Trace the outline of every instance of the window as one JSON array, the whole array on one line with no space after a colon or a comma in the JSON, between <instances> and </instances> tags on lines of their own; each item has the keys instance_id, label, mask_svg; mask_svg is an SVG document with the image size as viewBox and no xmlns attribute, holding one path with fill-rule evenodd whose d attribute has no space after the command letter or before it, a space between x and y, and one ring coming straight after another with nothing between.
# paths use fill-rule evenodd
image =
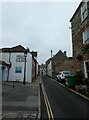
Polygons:
<instances>
[{"instance_id":1,"label":"window","mask_svg":"<svg viewBox=\"0 0 89 120\"><path fill-rule=\"evenodd\" d=\"M88 29L87 27L83 33L83 44L89 44L89 26Z\"/></svg>"},{"instance_id":2,"label":"window","mask_svg":"<svg viewBox=\"0 0 89 120\"><path fill-rule=\"evenodd\" d=\"M84 2L81 7L81 21L83 21L88 15L87 6L87 2Z\"/></svg>"},{"instance_id":3,"label":"window","mask_svg":"<svg viewBox=\"0 0 89 120\"><path fill-rule=\"evenodd\" d=\"M22 67L16 67L15 69L15 73L22 73Z\"/></svg>"},{"instance_id":4,"label":"window","mask_svg":"<svg viewBox=\"0 0 89 120\"><path fill-rule=\"evenodd\" d=\"M89 78L89 61L87 61L86 63L85 61L86 69L87 78Z\"/></svg>"}]
</instances>

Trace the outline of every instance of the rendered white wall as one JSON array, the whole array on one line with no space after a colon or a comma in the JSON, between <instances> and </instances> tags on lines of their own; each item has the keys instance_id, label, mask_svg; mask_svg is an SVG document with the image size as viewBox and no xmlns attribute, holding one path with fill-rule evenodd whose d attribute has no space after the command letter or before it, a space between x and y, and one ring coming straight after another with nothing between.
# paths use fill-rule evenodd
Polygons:
<instances>
[{"instance_id":1,"label":"rendered white wall","mask_svg":"<svg viewBox=\"0 0 89 120\"><path fill-rule=\"evenodd\" d=\"M19 55L23 55L24 57L24 53L11 53L11 60L10 60L12 64L10 71L9 78L10 81L14 81L12 80L17 81L23 81L23 77L24 73L23 69L24 67L24 62L16 62L16 56ZM22 67L22 73L15 73L16 66L17 67Z\"/></svg>"},{"instance_id":2,"label":"rendered white wall","mask_svg":"<svg viewBox=\"0 0 89 120\"><path fill-rule=\"evenodd\" d=\"M47 75L52 77L52 62L51 60L47 66Z\"/></svg>"},{"instance_id":3,"label":"rendered white wall","mask_svg":"<svg viewBox=\"0 0 89 120\"><path fill-rule=\"evenodd\" d=\"M6 62L7 63L9 63L9 55L11 54L7 53L2 53L2 60Z\"/></svg>"},{"instance_id":4,"label":"rendered white wall","mask_svg":"<svg viewBox=\"0 0 89 120\"><path fill-rule=\"evenodd\" d=\"M27 72L26 79L28 82L32 82L32 56L29 52L28 54L27 59L28 62L27 63L26 69L27 67L26 72L27 70L26 74Z\"/></svg>"},{"instance_id":5,"label":"rendered white wall","mask_svg":"<svg viewBox=\"0 0 89 120\"><path fill-rule=\"evenodd\" d=\"M2 68L1 67L2 67L2 65L0 65L0 81L4 80L3 81L6 81L7 80L7 67L4 68L2 72ZM2 78L2 77L4 77ZM3 73L2 73L3 72ZM2 76L3 75L3 76Z\"/></svg>"},{"instance_id":6,"label":"rendered white wall","mask_svg":"<svg viewBox=\"0 0 89 120\"><path fill-rule=\"evenodd\" d=\"M9 81L23 81L24 73L24 62L16 62L16 56L19 55L23 56L24 58L24 53L18 52L17 53L13 52L15 53L11 53L11 56L10 61L12 64L11 69L10 67L9 77ZM32 56L29 52L27 55L27 56L26 60L27 58L26 67L26 81L28 82L32 82ZM10 54L8 53L2 53L2 55L0 53L0 56L2 56L2 59L4 61L7 63L9 63L9 56ZM16 67L22 67L22 73L16 73L15 71ZM4 72L5 78L6 80L7 69L5 74Z\"/></svg>"}]
</instances>

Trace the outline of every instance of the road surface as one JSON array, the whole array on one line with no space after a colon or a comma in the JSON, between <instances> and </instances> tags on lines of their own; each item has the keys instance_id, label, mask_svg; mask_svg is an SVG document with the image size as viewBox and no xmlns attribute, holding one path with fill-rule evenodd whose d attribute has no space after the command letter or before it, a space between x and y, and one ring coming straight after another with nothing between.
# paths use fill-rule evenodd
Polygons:
<instances>
[{"instance_id":1,"label":"road surface","mask_svg":"<svg viewBox=\"0 0 89 120\"><path fill-rule=\"evenodd\" d=\"M48 104L50 104L50 107L47 108L47 104L46 107L48 110L49 108L52 110L49 110L49 113L47 109L48 117L52 116L50 117L57 118L66 118L64 119L69 118L88 118L89 120L89 101L87 100L86 100L80 96L67 89L56 82L54 81L50 78L46 76L42 76L42 81L43 85L42 85L44 89L43 90L47 96L47 98L49 102ZM52 113L51 114L51 115L48 114ZM44 99L46 98L45 96Z\"/></svg>"}]
</instances>

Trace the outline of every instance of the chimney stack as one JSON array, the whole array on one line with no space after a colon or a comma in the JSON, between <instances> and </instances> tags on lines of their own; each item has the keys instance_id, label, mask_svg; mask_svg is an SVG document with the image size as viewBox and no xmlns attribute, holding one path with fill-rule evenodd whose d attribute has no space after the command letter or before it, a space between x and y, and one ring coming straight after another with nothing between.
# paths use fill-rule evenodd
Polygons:
<instances>
[{"instance_id":1,"label":"chimney stack","mask_svg":"<svg viewBox=\"0 0 89 120\"><path fill-rule=\"evenodd\" d=\"M51 51L51 59L52 57L52 49Z\"/></svg>"},{"instance_id":2,"label":"chimney stack","mask_svg":"<svg viewBox=\"0 0 89 120\"><path fill-rule=\"evenodd\" d=\"M66 56L66 51L64 51L64 55Z\"/></svg>"}]
</instances>

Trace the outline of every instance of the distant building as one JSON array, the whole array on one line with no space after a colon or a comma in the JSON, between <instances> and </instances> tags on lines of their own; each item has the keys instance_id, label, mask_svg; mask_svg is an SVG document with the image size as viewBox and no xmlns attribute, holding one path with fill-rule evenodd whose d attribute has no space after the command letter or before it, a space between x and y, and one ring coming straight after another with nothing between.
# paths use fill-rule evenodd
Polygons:
<instances>
[{"instance_id":1,"label":"distant building","mask_svg":"<svg viewBox=\"0 0 89 120\"><path fill-rule=\"evenodd\" d=\"M37 56L37 52L35 51L33 51L29 53L33 54L32 55L32 81L33 81L37 78L38 74L38 67Z\"/></svg>"},{"instance_id":2,"label":"distant building","mask_svg":"<svg viewBox=\"0 0 89 120\"><path fill-rule=\"evenodd\" d=\"M67 61L66 51L62 52L60 49L56 54L55 56L54 54L52 61L52 65L53 73L56 73L60 71L61 70L60 66L66 59Z\"/></svg>"},{"instance_id":3,"label":"distant building","mask_svg":"<svg viewBox=\"0 0 89 120\"><path fill-rule=\"evenodd\" d=\"M40 75L46 75L46 64L41 64L40 67Z\"/></svg>"},{"instance_id":4,"label":"distant building","mask_svg":"<svg viewBox=\"0 0 89 120\"><path fill-rule=\"evenodd\" d=\"M33 81L37 78L38 74L38 64L35 58L32 56L32 81Z\"/></svg>"},{"instance_id":5,"label":"distant building","mask_svg":"<svg viewBox=\"0 0 89 120\"><path fill-rule=\"evenodd\" d=\"M30 49L25 49L23 46L19 45L11 48L4 48L0 49L0 62L1 60L0 64L1 62L0 67L1 65L0 70L0 78L1 80L10 81L23 81L24 77L25 74L25 78L26 82L32 82L32 62L33 60L32 55L29 50ZM25 59L26 57L26 60ZM26 62L26 65L25 63Z\"/></svg>"},{"instance_id":6,"label":"distant building","mask_svg":"<svg viewBox=\"0 0 89 120\"><path fill-rule=\"evenodd\" d=\"M77 71L83 71L85 75L85 78L89 78L89 1L87 2L81 2L78 7L74 14L70 20L71 24L72 36L73 52L73 65L75 73Z\"/></svg>"},{"instance_id":7,"label":"distant building","mask_svg":"<svg viewBox=\"0 0 89 120\"><path fill-rule=\"evenodd\" d=\"M67 60L66 51L62 52L60 49L56 54L57 55L55 55L51 58L46 61L46 73L47 75L52 77L55 76L56 73L60 71L61 67L60 69L60 65L66 60Z\"/></svg>"},{"instance_id":8,"label":"distant building","mask_svg":"<svg viewBox=\"0 0 89 120\"><path fill-rule=\"evenodd\" d=\"M47 60L46 63L46 75L53 77L52 76L52 71L53 73L52 64L52 58L51 58Z\"/></svg>"},{"instance_id":9,"label":"distant building","mask_svg":"<svg viewBox=\"0 0 89 120\"><path fill-rule=\"evenodd\" d=\"M72 71L70 72L75 73L74 71L73 62L73 57L68 57L64 62L59 65L60 66L57 68L57 66L56 68L57 70L55 71L66 71L64 70L68 71ZM58 69L59 67L60 67L60 69Z\"/></svg>"}]
</instances>

